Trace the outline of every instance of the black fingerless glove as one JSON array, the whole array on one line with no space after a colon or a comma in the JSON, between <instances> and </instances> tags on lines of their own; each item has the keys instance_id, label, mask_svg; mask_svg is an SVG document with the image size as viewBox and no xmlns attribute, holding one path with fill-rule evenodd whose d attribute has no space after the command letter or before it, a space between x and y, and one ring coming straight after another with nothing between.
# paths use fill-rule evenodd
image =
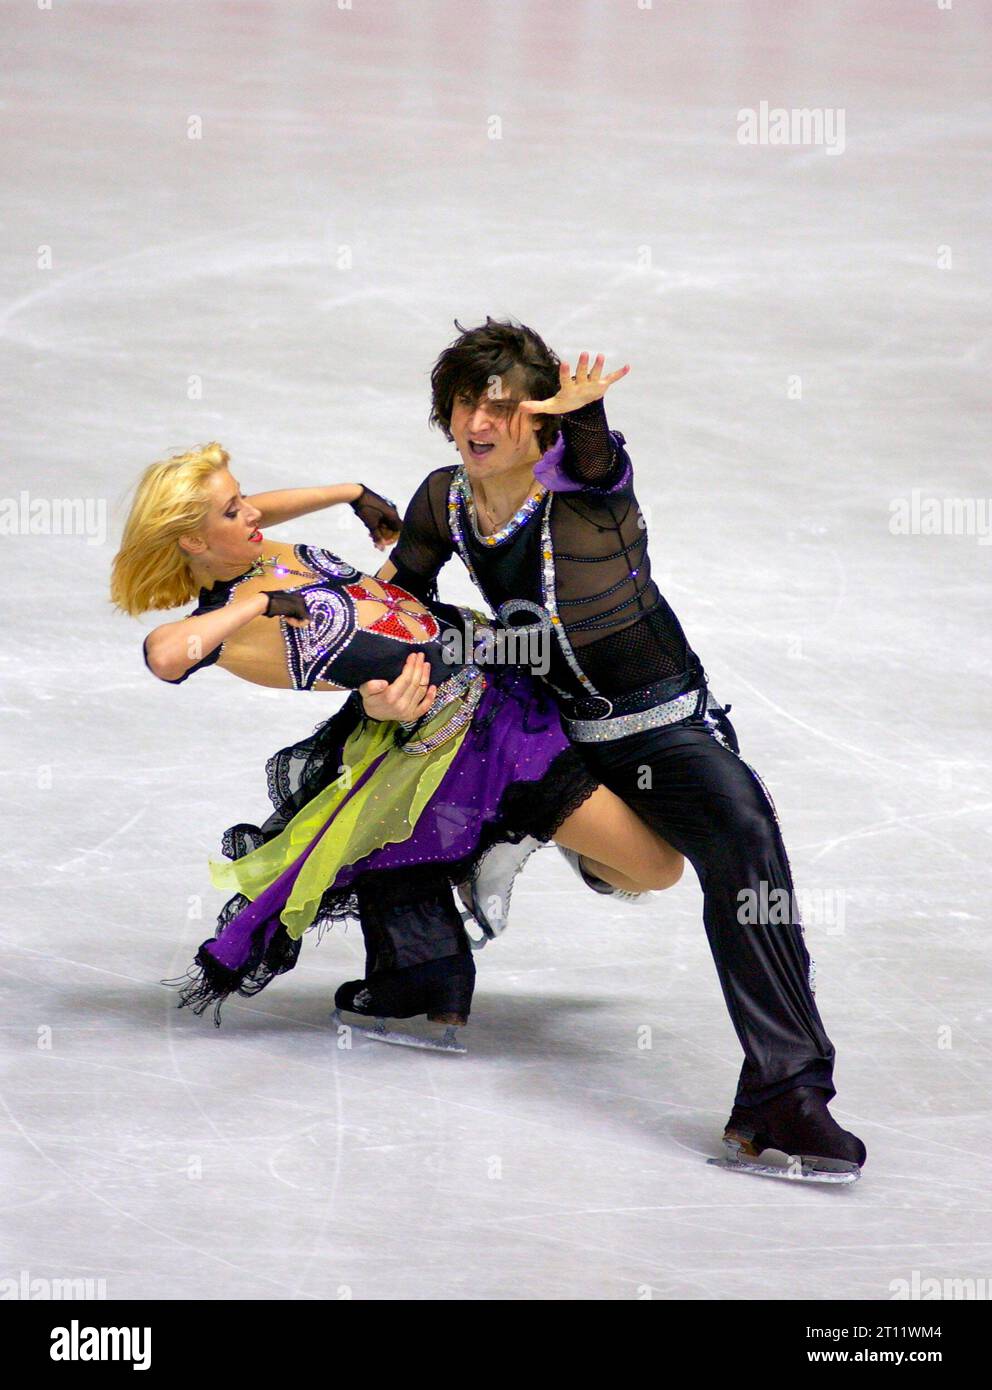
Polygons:
<instances>
[{"instance_id":1,"label":"black fingerless glove","mask_svg":"<svg viewBox=\"0 0 992 1390\"><path fill-rule=\"evenodd\" d=\"M274 591L262 591L269 599L263 617L286 617L298 619L309 622L311 617L302 595L298 592L287 590L278 590Z\"/></svg>"},{"instance_id":2,"label":"black fingerless glove","mask_svg":"<svg viewBox=\"0 0 992 1390\"><path fill-rule=\"evenodd\" d=\"M349 505L366 527L373 541L391 541L397 538L402 527L402 520L393 502L362 485L362 492L359 497Z\"/></svg>"}]
</instances>

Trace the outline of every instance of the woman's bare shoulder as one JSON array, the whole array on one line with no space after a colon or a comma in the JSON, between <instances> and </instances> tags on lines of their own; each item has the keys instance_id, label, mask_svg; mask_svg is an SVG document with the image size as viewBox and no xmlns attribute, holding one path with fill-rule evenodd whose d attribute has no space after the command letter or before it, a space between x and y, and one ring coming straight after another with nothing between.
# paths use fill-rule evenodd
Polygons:
<instances>
[{"instance_id":1,"label":"woman's bare shoulder","mask_svg":"<svg viewBox=\"0 0 992 1390\"><path fill-rule=\"evenodd\" d=\"M303 542L291 542L278 539L266 538L262 553L281 561L289 561L294 557L296 547Z\"/></svg>"}]
</instances>

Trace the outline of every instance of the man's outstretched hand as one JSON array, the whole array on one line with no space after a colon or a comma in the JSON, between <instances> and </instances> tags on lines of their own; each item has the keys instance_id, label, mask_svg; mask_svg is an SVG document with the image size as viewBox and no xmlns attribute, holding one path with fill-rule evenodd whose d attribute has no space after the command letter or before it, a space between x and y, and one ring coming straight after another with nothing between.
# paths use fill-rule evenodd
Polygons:
<instances>
[{"instance_id":1,"label":"man's outstretched hand","mask_svg":"<svg viewBox=\"0 0 992 1390\"><path fill-rule=\"evenodd\" d=\"M603 397L611 385L625 376L631 370L628 364L604 377L602 373L605 360L603 353L598 355L589 371L589 353L582 353L578 360L575 376L571 375L570 365L563 361L560 365L560 386L556 396L542 400L528 400L520 402L519 409L531 414L566 414Z\"/></svg>"},{"instance_id":2,"label":"man's outstretched hand","mask_svg":"<svg viewBox=\"0 0 992 1390\"><path fill-rule=\"evenodd\" d=\"M437 686L430 684L430 666L423 653L415 652L408 656L403 670L397 678L390 683L380 679L365 682L358 687L366 715L374 720L408 722L420 718L430 707L437 693Z\"/></svg>"}]
</instances>

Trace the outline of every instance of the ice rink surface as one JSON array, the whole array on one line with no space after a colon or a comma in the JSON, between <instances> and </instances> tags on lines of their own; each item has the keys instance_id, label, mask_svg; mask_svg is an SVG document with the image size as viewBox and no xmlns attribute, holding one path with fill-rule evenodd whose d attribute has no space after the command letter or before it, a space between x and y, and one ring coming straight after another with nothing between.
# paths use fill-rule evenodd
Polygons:
<instances>
[{"instance_id":1,"label":"ice rink surface","mask_svg":"<svg viewBox=\"0 0 992 1390\"><path fill-rule=\"evenodd\" d=\"M989 101L990 3L593 3L64 3L45 10L4 0L2 380L4 905L2 1277L102 1279L109 1298L888 1298L915 1279L992 1280L988 898L992 824L989 727ZM800 1188L711 1169L741 1061L705 941L695 876L636 909L585 892L552 848L534 857L516 888L509 932L484 953L465 1059L360 1044L341 1050L327 1018L334 986L362 970L358 929L306 943L299 968L253 1000L229 1003L221 1031L184 1011L157 981L184 971L220 903L206 872L225 826L265 815L265 757L312 728L338 700L253 689L216 670L175 689L156 683L140 663L141 625L111 612L106 585L128 490L147 462L217 438L246 490L362 479L405 504L420 478L455 455L426 424L429 365L456 330L489 314L522 318L571 361L585 348L633 368L609 398L611 424L625 432L650 525L654 570L777 803L805 911L821 1009L838 1051L836 1116L868 1143L864 1180L851 1189ZM834 143L742 144L739 111L826 111ZM373 569L380 558L347 509L281 528ZM962 503L939 534L912 534L933 498ZM52 499L73 499L86 523L56 535ZM442 598L474 597L457 560L442 574Z\"/></svg>"}]
</instances>

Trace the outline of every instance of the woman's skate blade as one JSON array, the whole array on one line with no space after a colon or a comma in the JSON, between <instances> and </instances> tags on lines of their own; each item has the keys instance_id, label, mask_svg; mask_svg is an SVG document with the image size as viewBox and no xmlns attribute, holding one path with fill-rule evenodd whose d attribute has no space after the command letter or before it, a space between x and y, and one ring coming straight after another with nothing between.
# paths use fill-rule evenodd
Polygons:
<instances>
[{"instance_id":1,"label":"woman's skate blade","mask_svg":"<svg viewBox=\"0 0 992 1390\"><path fill-rule=\"evenodd\" d=\"M468 1048L458 1040L458 1028L454 1025L446 1025L438 1036L422 1035L389 1027L387 1020L383 1018L351 1022L344 1018L339 1010L335 1009L331 1016L332 1023L339 1028L346 1028L371 1040L388 1044L459 1055L466 1055Z\"/></svg>"},{"instance_id":2,"label":"woman's skate blade","mask_svg":"<svg viewBox=\"0 0 992 1390\"><path fill-rule=\"evenodd\" d=\"M859 1165L836 1159L796 1156L786 1156L784 1164L773 1164L751 1154L737 1141L725 1140L725 1157L707 1159L707 1164L731 1171L745 1172L752 1175L808 1183L850 1184L862 1177Z\"/></svg>"}]
</instances>

